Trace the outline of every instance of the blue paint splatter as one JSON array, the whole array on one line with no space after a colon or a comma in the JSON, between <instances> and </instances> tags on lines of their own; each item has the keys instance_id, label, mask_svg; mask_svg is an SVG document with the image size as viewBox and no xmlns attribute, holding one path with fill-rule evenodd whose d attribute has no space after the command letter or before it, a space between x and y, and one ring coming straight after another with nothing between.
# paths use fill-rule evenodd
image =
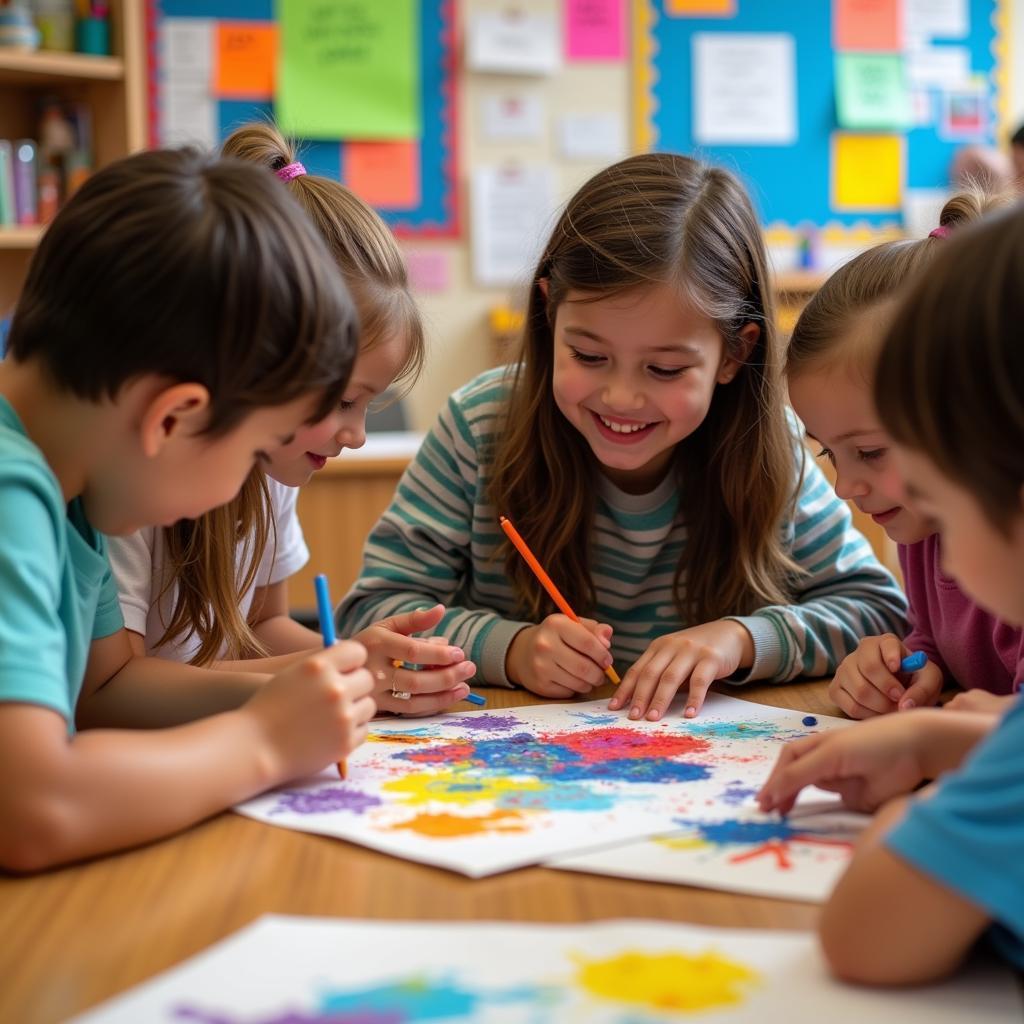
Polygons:
<instances>
[{"instance_id":1,"label":"blue paint splatter","mask_svg":"<svg viewBox=\"0 0 1024 1024\"><path fill-rule=\"evenodd\" d=\"M780 731L778 726L773 723L760 722L754 723L742 723L718 721L696 722L685 720L680 723L680 730L695 736L718 739L742 740L778 736Z\"/></svg>"},{"instance_id":2,"label":"blue paint splatter","mask_svg":"<svg viewBox=\"0 0 1024 1024\"><path fill-rule=\"evenodd\" d=\"M807 715L802 720L802 724L808 727L812 727L818 724L818 720L815 716Z\"/></svg>"},{"instance_id":3,"label":"blue paint splatter","mask_svg":"<svg viewBox=\"0 0 1024 1024\"><path fill-rule=\"evenodd\" d=\"M320 1002L321 1010L333 1013L355 1010L394 1014L397 1021L418 1020L424 1021L463 1017L470 1018L477 1010L480 1000L478 995L450 981L423 977L399 982L389 982L376 987L350 992L334 992L324 995Z\"/></svg>"},{"instance_id":4,"label":"blue paint splatter","mask_svg":"<svg viewBox=\"0 0 1024 1024\"><path fill-rule=\"evenodd\" d=\"M759 791L757 787L749 787L737 782L733 782L719 795L720 799L731 805L738 805L743 803L750 798L755 796Z\"/></svg>"},{"instance_id":5,"label":"blue paint splatter","mask_svg":"<svg viewBox=\"0 0 1024 1024\"><path fill-rule=\"evenodd\" d=\"M684 819L675 819L675 823L684 828L696 830L702 839L719 845L732 844L758 845L773 841L786 841L800 835L812 834L808 829L794 827L784 820L759 822L749 821L728 820L717 822L703 822Z\"/></svg>"},{"instance_id":6,"label":"blue paint splatter","mask_svg":"<svg viewBox=\"0 0 1024 1024\"><path fill-rule=\"evenodd\" d=\"M357 814L363 814L368 808L382 805L382 800L378 797L345 787L331 786L307 791L293 791L280 793L276 804L269 813L274 814L288 812L305 815L330 813L338 811L347 811Z\"/></svg>"},{"instance_id":7,"label":"blue paint splatter","mask_svg":"<svg viewBox=\"0 0 1024 1024\"><path fill-rule=\"evenodd\" d=\"M619 721L620 716L614 713L602 714L594 714L583 712L570 712L569 715L580 719L589 725L598 726L612 724Z\"/></svg>"},{"instance_id":8,"label":"blue paint splatter","mask_svg":"<svg viewBox=\"0 0 1024 1024\"><path fill-rule=\"evenodd\" d=\"M541 792L526 792L503 794L498 801L498 806L504 809L549 811L584 812L608 810L621 803L624 798L618 798L608 793L601 793L594 791L583 785L569 785L559 784Z\"/></svg>"}]
</instances>

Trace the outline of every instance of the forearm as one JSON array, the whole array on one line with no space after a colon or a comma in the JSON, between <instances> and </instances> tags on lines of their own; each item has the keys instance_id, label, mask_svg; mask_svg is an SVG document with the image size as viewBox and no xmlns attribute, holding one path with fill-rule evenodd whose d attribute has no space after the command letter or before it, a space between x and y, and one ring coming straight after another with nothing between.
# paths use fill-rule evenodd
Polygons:
<instances>
[{"instance_id":1,"label":"forearm","mask_svg":"<svg viewBox=\"0 0 1024 1024\"><path fill-rule=\"evenodd\" d=\"M278 614L256 623L253 628L254 633L267 649L271 658L283 655L290 655L300 652L307 653L312 650L323 646L322 634L309 629L285 614Z\"/></svg>"},{"instance_id":2,"label":"forearm","mask_svg":"<svg viewBox=\"0 0 1024 1024\"><path fill-rule=\"evenodd\" d=\"M93 730L76 735L59 757L47 762L42 770L24 772L25 782L0 791L0 827L3 865L14 870L32 871L146 842L182 829L285 780L275 776L279 769L261 751L262 736L246 714L235 712L218 715L187 726L153 732Z\"/></svg>"},{"instance_id":3,"label":"forearm","mask_svg":"<svg viewBox=\"0 0 1024 1024\"><path fill-rule=\"evenodd\" d=\"M238 708L264 684L267 677L252 671L243 672L208 669L157 658L133 657L103 685L80 700L76 717L79 728L156 729L181 725Z\"/></svg>"},{"instance_id":4,"label":"forearm","mask_svg":"<svg viewBox=\"0 0 1024 1024\"><path fill-rule=\"evenodd\" d=\"M1001 715L963 712L937 708L922 708L914 711L915 718L921 716L918 729L915 735L915 746L924 777L934 780L946 772L958 769L974 748L1000 724Z\"/></svg>"}]
</instances>

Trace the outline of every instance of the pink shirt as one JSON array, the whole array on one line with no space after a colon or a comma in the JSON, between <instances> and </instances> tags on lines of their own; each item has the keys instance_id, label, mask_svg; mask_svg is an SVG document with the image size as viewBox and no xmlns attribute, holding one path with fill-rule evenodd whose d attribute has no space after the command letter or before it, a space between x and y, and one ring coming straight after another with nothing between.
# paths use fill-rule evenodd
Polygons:
<instances>
[{"instance_id":1,"label":"pink shirt","mask_svg":"<svg viewBox=\"0 0 1024 1024\"><path fill-rule=\"evenodd\" d=\"M1024 678L1024 631L1006 624L974 603L940 567L939 534L934 534L913 545L899 545L898 553L910 606L909 617L912 629L903 642L912 651L921 650L942 669L947 683L956 683L964 689L980 688L998 695L1011 694Z\"/></svg>"}]
</instances>

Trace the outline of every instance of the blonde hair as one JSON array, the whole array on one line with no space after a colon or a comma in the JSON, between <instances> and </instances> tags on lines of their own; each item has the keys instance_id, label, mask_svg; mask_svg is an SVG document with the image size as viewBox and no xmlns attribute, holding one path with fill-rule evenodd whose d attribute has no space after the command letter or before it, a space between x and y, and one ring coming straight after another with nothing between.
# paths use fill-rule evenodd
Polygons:
<instances>
[{"instance_id":1,"label":"blonde hair","mask_svg":"<svg viewBox=\"0 0 1024 1024\"><path fill-rule=\"evenodd\" d=\"M810 370L827 368L842 362L852 362L867 378L871 374L877 352L877 343L853 349L845 340L855 320L897 296L906 284L917 277L946 243L944 237L930 236L926 238L882 243L867 250L845 264L829 277L803 310L793 331L786 354L785 371L789 378ZM1015 195L1007 192L987 193L979 188L971 188L953 196L941 210L939 227L952 231L1014 201Z\"/></svg>"},{"instance_id":2,"label":"blonde hair","mask_svg":"<svg viewBox=\"0 0 1024 1024\"><path fill-rule=\"evenodd\" d=\"M594 610L597 594L589 573L598 467L587 442L556 408L552 388L555 313L571 290L604 296L652 285L670 285L716 323L727 353L743 363L732 382L717 386L708 414L698 428L674 448L674 471L680 483L679 512L688 534L672 584L681 621L704 621L787 600L787 579L798 570L782 546L780 524L796 495L794 444L786 421L769 276L760 227L746 192L733 175L682 156L656 153L630 157L598 173L572 198L556 226L533 277L520 356L495 453L489 500L515 522L578 612ZM507 543L501 550L522 612L536 620L548 612L548 603L522 559ZM753 323L759 335L749 351L741 332Z\"/></svg>"},{"instance_id":3,"label":"blonde hair","mask_svg":"<svg viewBox=\"0 0 1024 1024\"><path fill-rule=\"evenodd\" d=\"M178 593L170 621L158 645L180 635L197 635L201 644L192 662L203 666L217 659L222 648L227 659L264 656L268 653L241 612L239 598L252 586L267 544L276 545L275 525L264 471L256 466L236 500L190 523L180 523L164 530L169 570L164 592L177 582ZM370 206L337 181L302 173L283 184L313 222L341 272L356 305L360 327L360 353L365 353L398 332L406 340L406 357L396 378L400 391L409 389L422 371L425 349L422 321L409 287L407 270L399 246L387 225ZM297 160L296 148L270 122L255 122L238 127L223 143L222 155L261 165L274 173ZM236 554L241 544L242 556L236 564Z\"/></svg>"}]
</instances>

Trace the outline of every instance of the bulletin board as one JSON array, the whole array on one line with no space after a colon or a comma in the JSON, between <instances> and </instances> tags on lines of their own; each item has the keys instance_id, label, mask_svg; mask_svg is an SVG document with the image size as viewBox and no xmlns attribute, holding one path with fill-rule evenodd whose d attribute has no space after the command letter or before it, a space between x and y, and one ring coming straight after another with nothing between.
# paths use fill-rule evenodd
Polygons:
<instances>
[{"instance_id":1,"label":"bulletin board","mask_svg":"<svg viewBox=\"0 0 1024 1024\"><path fill-rule=\"evenodd\" d=\"M634 106L634 143L639 150L659 149L687 153L737 172L747 185L767 227L788 230L809 222L821 228L891 231L902 224L900 209L848 211L836 208L833 181L836 133L844 134L837 123L832 0L787 0L783 4L758 0L633 0ZM792 36L795 55L796 131L793 145L700 144L694 139L693 69L694 37L699 33L785 33ZM965 0L969 22L966 38L930 40L935 47L955 45L969 50L970 71L976 88L984 91L986 103L985 129L950 134L942 129L941 97L936 90L927 90L926 101L936 105L933 122L907 128L902 134L902 191L909 189L940 189L948 186L950 164L958 147L972 143L994 145L1005 132L1006 75L1006 0Z\"/></svg>"},{"instance_id":2,"label":"bulletin board","mask_svg":"<svg viewBox=\"0 0 1024 1024\"><path fill-rule=\"evenodd\" d=\"M414 157L418 154L419 186L417 200L407 207L374 206L399 237L448 238L459 235L459 213L457 197L456 34L455 0L419 0L420 34L420 93L422 136L412 147ZM274 0L147 0L147 44L149 53L148 118L151 145L161 144L160 80L164 72L158 31L164 19L213 19L217 21L274 22ZM300 158L309 172L345 181L346 140L331 141L313 140L300 141ZM270 99L217 99L216 129L221 141L241 123L274 115Z\"/></svg>"}]
</instances>

